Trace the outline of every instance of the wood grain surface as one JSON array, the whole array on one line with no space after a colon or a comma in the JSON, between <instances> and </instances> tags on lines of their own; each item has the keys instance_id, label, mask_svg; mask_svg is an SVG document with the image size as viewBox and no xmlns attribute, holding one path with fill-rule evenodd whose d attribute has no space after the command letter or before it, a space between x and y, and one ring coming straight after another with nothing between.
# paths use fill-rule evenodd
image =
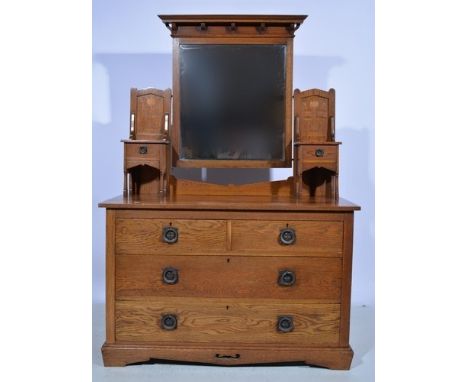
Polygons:
<instances>
[{"instance_id":1,"label":"wood grain surface","mask_svg":"<svg viewBox=\"0 0 468 382\"><path fill-rule=\"evenodd\" d=\"M311 89L300 92L297 88L294 92L294 111L296 123L296 133L297 141L303 143L334 141L331 119L335 117L335 90L324 91L319 89Z\"/></svg>"},{"instance_id":2,"label":"wood grain surface","mask_svg":"<svg viewBox=\"0 0 468 382\"><path fill-rule=\"evenodd\" d=\"M270 195L288 197L294 196L293 181L292 177L285 180L277 181L269 181L244 184L232 184L224 185L205 182L182 179L178 179L172 176L170 184L170 194L177 197L183 195L198 195L204 197L208 195L217 196L223 195L224 196L240 195L249 196L272 196Z\"/></svg>"},{"instance_id":3,"label":"wood grain surface","mask_svg":"<svg viewBox=\"0 0 468 382\"><path fill-rule=\"evenodd\" d=\"M340 258L277 257L211 256L184 256L118 255L116 259L116 299L134 296L191 297L261 298L290 299L306 299L312 302L326 302L339 303L341 296L341 280L342 262ZM282 286L278 285L279 270L288 270L294 272L296 280L292 286ZM177 269L179 278L176 284L164 284L162 275L163 269L169 267Z\"/></svg>"},{"instance_id":4,"label":"wood grain surface","mask_svg":"<svg viewBox=\"0 0 468 382\"><path fill-rule=\"evenodd\" d=\"M116 300L116 341L136 341L149 342L153 341L221 343L228 342L247 344L265 344L330 345L339 346L340 304L307 304L299 302L287 303L281 300L229 299L189 298L167 297L151 301L133 298L135 299ZM282 315L294 317L294 331L286 333L277 332L277 317ZM176 330L165 330L161 328L160 321L163 314L173 314L177 316L178 321Z\"/></svg>"},{"instance_id":5,"label":"wood grain surface","mask_svg":"<svg viewBox=\"0 0 468 382\"><path fill-rule=\"evenodd\" d=\"M112 344L115 340L115 216L116 212L113 210L106 210L106 341Z\"/></svg>"},{"instance_id":6,"label":"wood grain surface","mask_svg":"<svg viewBox=\"0 0 468 382\"><path fill-rule=\"evenodd\" d=\"M244 195L240 194L232 195L176 195L162 196L157 194L151 195L120 195L114 198L99 203L99 207L115 209L129 209L136 210L140 209L159 210L170 210L174 211L181 210L230 211L242 211L246 213L250 211L270 211L297 212L301 211L316 212L340 212L360 210L360 207L342 198L312 197L308 195L303 198L298 198L286 196L283 197L275 195Z\"/></svg>"},{"instance_id":7,"label":"wood grain surface","mask_svg":"<svg viewBox=\"0 0 468 382\"><path fill-rule=\"evenodd\" d=\"M237 220L232 222L232 249L244 251L251 253L261 252L273 254L279 252L292 254L296 253L319 253L335 255L341 253L342 249L343 225L342 221L279 221ZM296 231L296 242L291 245L282 245L279 241L279 236L280 230L287 227L292 228Z\"/></svg>"},{"instance_id":8,"label":"wood grain surface","mask_svg":"<svg viewBox=\"0 0 468 382\"><path fill-rule=\"evenodd\" d=\"M116 219L116 253L135 254L186 254L194 252L202 253L209 252L223 252L226 248L226 232L227 230L226 221L208 220L133 219ZM163 226L172 226L178 229L179 237L177 243L171 244L163 242L162 234Z\"/></svg>"},{"instance_id":9,"label":"wood grain surface","mask_svg":"<svg viewBox=\"0 0 468 382\"><path fill-rule=\"evenodd\" d=\"M279 362L286 363L294 363L299 362L312 366L319 366L339 370L349 370L353 355L353 351L349 346L341 347L309 347L260 345L216 344L178 344L174 343L170 344L133 342L135 343L119 343L115 344L105 343L102 348L102 352L105 366L124 366L128 364L153 360L166 360L203 363L228 366L233 365L268 364Z\"/></svg>"},{"instance_id":10,"label":"wood grain surface","mask_svg":"<svg viewBox=\"0 0 468 382\"><path fill-rule=\"evenodd\" d=\"M131 91L131 105L130 110L134 115L135 121L134 127L135 129L133 138L138 140L141 139L147 140L156 139L160 139L166 135L164 127L164 119L165 113L171 114L171 89L161 90L153 88L140 89L132 88Z\"/></svg>"}]
</instances>

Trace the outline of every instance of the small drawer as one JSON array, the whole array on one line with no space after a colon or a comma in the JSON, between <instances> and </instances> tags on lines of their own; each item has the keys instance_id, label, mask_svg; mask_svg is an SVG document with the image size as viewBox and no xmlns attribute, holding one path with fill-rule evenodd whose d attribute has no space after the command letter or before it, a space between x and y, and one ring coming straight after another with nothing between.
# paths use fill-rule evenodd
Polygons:
<instances>
[{"instance_id":1,"label":"small drawer","mask_svg":"<svg viewBox=\"0 0 468 382\"><path fill-rule=\"evenodd\" d=\"M125 162L127 168L132 167L136 165L145 165L143 164L153 165L160 162L162 156L165 151L166 145L162 144L150 143L135 143L125 142Z\"/></svg>"},{"instance_id":2,"label":"small drawer","mask_svg":"<svg viewBox=\"0 0 468 382\"><path fill-rule=\"evenodd\" d=\"M253 253L262 253L271 255L288 254L300 254L306 256L341 256L343 239L343 223L340 221L273 221L237 220L232 222L232 251L243 251Z\"/></svg>"},{"instance_id":3,"label":"small drawer","mask_svg":"<svg viewBox=\"0 0 468 382\"><path fill-rule=\"evenodd\" d=\"M129 299L116 301L116 341L158 342L189 343L229 343L287 345L301 345L305 346L322 345L338 346L339 340L340 304L308 304L269 300L219 299L173 298L159 298L154 300L142 299Z\"/></svg>"},{"instance_id":4,"label":"small drawer","mask_svg":"<svg viewBox=\"0 0 468 382\"><path fill-rule=\"evenodd\" d=\"M161 149L163 149L167 146L163 144L151 143L133 143L125 142L125 149L127 157L137 158L154 157L158 157Z\"/></svg>"},{"instance_id":5,"label":"small drawer","mask_svg":"<svg viewBox=\"0 0 468 382\"><path fill-rule=\"evenodd\" d=\"M323 167L328 169L332 171L338 171L338 146L334 145L300 145L299 148L299 152L298 156L303 170L314 167Z\"/></svg>"},{"instance_id":6,"label":"small drawer","mask_svg":"<svg viewBox=\"0 0 468 382\"><path fill-rule=\"evenodd\" d=\"M116 219L115 234L115 244L116 254L163 254L170 255L215 253L226 250L226 222L217 220L174 220L164 219L126 218L124 219Z\"/></svg>"},{"instance_id":7,"label":"small drawer","mask_svg":"<svg viewBox=\"0 0 468 382\"><path fill-rule=\"evenodd\" d=\"M280 257L230 256L184 256L121 255L116 257L116 299L123 299L137 296L187 297L285 299L300 299L318 302L339 303L341 295L341 282L342 262L340 258Z\"/></svg>"},{"instance_id":8,"label":"small drawer","mask_svg":"<svg viewBox=\"0 0 468 382\"><path fill-rule=\"evenodd\" d=\"M302 145L300 150L302 150L302 154L305 159L324 161L333 161L337 160L337 151L338 149L336 145Z\"/></svg>"}]
</instances>

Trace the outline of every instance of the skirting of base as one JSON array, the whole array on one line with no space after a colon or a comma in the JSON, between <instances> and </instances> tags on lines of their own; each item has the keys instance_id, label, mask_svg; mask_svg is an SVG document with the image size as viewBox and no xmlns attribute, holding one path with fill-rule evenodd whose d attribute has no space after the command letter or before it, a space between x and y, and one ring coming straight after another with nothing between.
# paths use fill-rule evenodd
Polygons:
<instances>
[{"instance_id":1,"label":"skirting of base","mask_svg":"<svg viewBox=\"0 0 468 382\"><path fill-rule=\"evenodd\" d=\"M241 365L287 363L303 363L310 366L318 366L338 370L349 370L354 352L350 347L325 347L315 348L281 347L275 348L257 345L253 346L225 345L218 347L203 345L147 344L137 343L127 344L117 343L104 343L102 351L104 366L122 366L154 360L209 364L218 365Z\"/></svg>"}]
</instances>

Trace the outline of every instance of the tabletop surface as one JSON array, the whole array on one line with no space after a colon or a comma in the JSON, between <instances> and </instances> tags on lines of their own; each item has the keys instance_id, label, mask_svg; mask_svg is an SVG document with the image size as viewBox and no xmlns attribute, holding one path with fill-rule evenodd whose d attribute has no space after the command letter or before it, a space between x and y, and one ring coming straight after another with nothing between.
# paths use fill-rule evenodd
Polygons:
<instances>
[{"instance_id":1,"label":"tabletop surface","mask_svg":"<svg viewBox=\"0 0 468 382\"><path fill-rule=\"evenodd\" d=\"M351 211L360 210L360 206L354 204L342 198L337 199L305 197L298 198L277 196L211 196L190 195L176 196L142 195L121 195L99 203L99 207L114 209L146 209L169 210L247 210L270 211Z\"/></svg>"}]
</instances>

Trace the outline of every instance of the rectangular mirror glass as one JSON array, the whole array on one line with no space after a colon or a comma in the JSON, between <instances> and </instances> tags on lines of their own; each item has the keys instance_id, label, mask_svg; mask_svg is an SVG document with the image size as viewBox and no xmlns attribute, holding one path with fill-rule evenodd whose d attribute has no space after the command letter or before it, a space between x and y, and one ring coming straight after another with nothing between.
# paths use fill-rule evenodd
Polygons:
<instances>
[{"instance_id":1,"label":"rectangular mirror glass","mask_svg":"<svg viewBox=\"0 0 468 382\"><path fill-rule=\"evenodd\" d=\"M285 152L285 119L286 45L218 44L181 44L179 52L180 120L180 159L205 160L284 160Z\"/></svg>"}]
</instances>

